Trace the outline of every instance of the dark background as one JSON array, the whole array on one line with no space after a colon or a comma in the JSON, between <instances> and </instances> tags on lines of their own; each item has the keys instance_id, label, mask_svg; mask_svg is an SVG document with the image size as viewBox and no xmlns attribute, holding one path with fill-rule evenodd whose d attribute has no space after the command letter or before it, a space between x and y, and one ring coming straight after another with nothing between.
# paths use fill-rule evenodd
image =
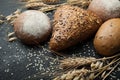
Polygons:
<instances>
[{"instance_id":1,"label":"dark background","mask_svg":"<svg viewBox=\"0 0 120 80\"><path fill-rule=\"evenodd\" d=\"M54 55L56 54L52 52L48 49L48 43L46 42L38 46L29 46L25 45L18 40L13 42L8 42L8 36L7 38L8 33L12 32L14 27L9 24L3 23L5 24L0 25L0 80L22 80L26 79L30 80L51 80L51 73L54 73L57 69L56 67L58 63L58 56ZM92 39L90 39L82 43L77 44L79 45L74 46L63 52L60 52L67 55L67 57L70 56L75 57L88 56L92 56L97 58L102 56L96 54L96 53L93 46ZM0 0L0 13L6 16L10 14L16 10L16 9L21 8L22 8L24 4L17 0ZM115 71L112 75L117 77L118 78L109 77L108 80L115 80L120 79L120 72ZM52 13L48 12L50 13L47 13L50 18L52 17ZM44 73L46 74L43 74Z\"/></svg>"}]
</instances>

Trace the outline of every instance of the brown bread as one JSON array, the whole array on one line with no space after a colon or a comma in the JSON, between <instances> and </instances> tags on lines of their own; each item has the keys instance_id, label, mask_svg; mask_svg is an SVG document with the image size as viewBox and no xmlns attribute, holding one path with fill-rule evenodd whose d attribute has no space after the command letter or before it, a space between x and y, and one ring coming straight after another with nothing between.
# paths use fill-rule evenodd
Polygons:
<instances>
[{"instance_id":1,"label":"brown bread","mask_svg":"<svg viewBox=\"0 0 120 80\"><path fill-rule=\"evenodd\" d=\"M54 17L53 30L51 39L49 43L49 48L56 51L62 50L74 45L80 42L85 40L91 36L97 31L100 26L102 22L100 18L93 13L92 12L81 9L78 7L71 6L69 5L64 5L66 6L62 6L57 9L54 15Z\"/></svg>"}]
</instances>

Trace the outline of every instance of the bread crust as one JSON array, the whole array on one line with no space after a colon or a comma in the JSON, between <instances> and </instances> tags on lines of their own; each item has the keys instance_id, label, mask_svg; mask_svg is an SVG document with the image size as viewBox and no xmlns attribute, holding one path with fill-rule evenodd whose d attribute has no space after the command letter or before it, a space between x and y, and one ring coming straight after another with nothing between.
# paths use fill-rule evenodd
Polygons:
<instances>
[{"instance_id":1,"label":"bread crust","mask_svg":"<svg viewBox=\"0 0 120 80\"><path fill-rule=\"evenodd\" d=\"M78 43L85 40L93 35L98 29L102 23L101 19L96 15L93 13L92 12L81 9L78 7L67 5L63 6L62 6L57 9L54 15L54 21L53 25L52 38L50 39L49 46L50 49L57 51L65 49Z\"/></svg>"},{"instance_id":2,"label":"bread crust","mask_svg":"<svg viewBox=\"0 0 120 80\"><path fill-rule=\"evenodd\" d=\"M25 13L27 12L23 12L14 22L14 31L16 35L20 40L26 44L31 45L37 45L42 42L46 41L49 36L51 33L51 26L49 29L43 30L47 32L41 33L43 32L38 32L38 29L37 31L34 36L33 34L32 36L33 33L29 31L30 33L25 32L23 29L23 27L27 27L27 26L23 25L27 22L26 21L25 19L27 18L25 17L29 15ZM28 11L31 12L36 12L36 13L40 11L30 10ZM34 27L41 27L41 25L37 26L35 23L34 26L31 26ZM49 25L47 21L46 24L48 24L50 27L50 22ZM31 27L29 27L30 25L28 26L30 29ZM32 29L33 30L36 28ZM32 14L31 16L33 16ZM46 25L45 27L47 27ZM27 30L29 30L28 28Z\"/></svg>"},{"instance_id":3,"label":"bread crust","mask_svg":"<svg viewBox=\"0 0 120 80\"><path fill-rule=\"evenodd\" d=\"M105 21L106 21L113 18L119 18L120 16L120 1L118 0L93 0L90 4L88 8L88 10L92 11L93 12L99 16L99 18L100 16L102 20Z\"/></svg>"}]
</instances>

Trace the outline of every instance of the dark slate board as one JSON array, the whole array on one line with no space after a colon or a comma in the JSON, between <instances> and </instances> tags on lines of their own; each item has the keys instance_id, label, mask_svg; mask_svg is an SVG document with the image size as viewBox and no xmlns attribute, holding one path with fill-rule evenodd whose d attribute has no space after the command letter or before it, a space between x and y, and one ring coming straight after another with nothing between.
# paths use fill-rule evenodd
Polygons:
<instances>
[{"instance_id":1,"label":"dark slate board","mask_svg":"<svg viewBox=\"0 0 120 80\"><path fill-rule=\"evenodd\" d=\"M58 56L54 55L51 51L49 51L47 42L43 43L42 46L44 47L38 46L28 46L23 44L18 40L14 42L11 42L11 43L7 41L7 35L8 33L13 31L13 27L11 25L7 24L3 24L1 25L0 26L0 80L22 80L26 79L31 80L51 80L51 76L50 73L54 73L57 70L56 67L58 63ZM78 45L74 46L63 52L61 53L66 53L67 56L74 56L72 57L79 56L92 56L97 58L102 56L96 54L96 53L93 46L92 39L90 39L83 43L79 43ZM10 14L16 10L17 9L22 7L23 3L19 3L21 2L17 0L0 0L0 13L6 16ZM116 71L112 74L118 78L109 77L108 80L120 80L120 72ZM48 13L48 15L51 19L52 18L52 14L50 13ZM45 75L41 74L44 73L45 73Z\"/></svg>"}]
</instances>

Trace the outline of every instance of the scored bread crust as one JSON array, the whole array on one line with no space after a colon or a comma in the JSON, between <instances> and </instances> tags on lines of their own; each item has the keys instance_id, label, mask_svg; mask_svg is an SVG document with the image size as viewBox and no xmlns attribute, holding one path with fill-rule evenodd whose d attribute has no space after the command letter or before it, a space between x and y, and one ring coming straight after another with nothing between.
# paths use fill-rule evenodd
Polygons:
<instances>
[{"instance_id":1,"label":"scored bread crust","mask_svg":"<svg viewBox=\"0 0 120 80\"><path fill-rule=\"evenodd\" d=\"M49 48L56 51L62 50L74 45L78 43L79 42L86 40L86 39L94 34L98 29L102 23L101 19L93 13L89 11L84 10L78 7L67 5L63 6L62 6L57 9L54 15L54 19L53 26L52 36L49 43Z\"/></svg>"}]
</instances>

